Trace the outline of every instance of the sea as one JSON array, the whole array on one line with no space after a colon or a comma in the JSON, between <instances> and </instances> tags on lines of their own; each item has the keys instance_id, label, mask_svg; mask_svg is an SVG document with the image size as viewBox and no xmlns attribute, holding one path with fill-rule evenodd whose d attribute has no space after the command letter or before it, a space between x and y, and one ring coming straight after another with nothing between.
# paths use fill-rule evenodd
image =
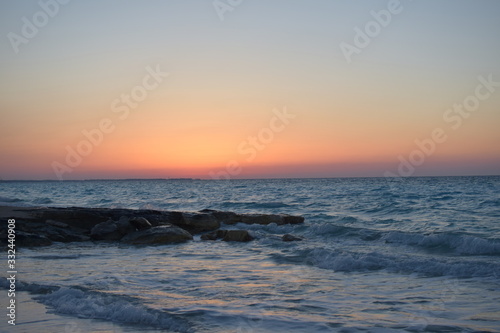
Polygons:
<instances>
[{"instance_id":1,"label":"sea","mask_svg":"<svg viewBox=\"0 0 500 333\"><path fill-rule=\"evenodd\" d=\"M248 243L193 240L182 244L153 246L135 246L113 243L60 243L38 248L19 248L17 252L17 320L15 326L8 325L5 313L0 317L0 331L11 332L340 332L500 332L500 176L440 177L225 180L168 179L150 180L24 181L0 182L0 205L20 206L133 208L184 211L199 211L205 208L242 213L282 213L305 216L305 222L300 225L236 225L223 228L248 230L256 239ZM0 269L2 312L7 313L6 259ZM303 241L283 242L281 238L286 233L302 237Z\"/></svg>"}]
</instances>

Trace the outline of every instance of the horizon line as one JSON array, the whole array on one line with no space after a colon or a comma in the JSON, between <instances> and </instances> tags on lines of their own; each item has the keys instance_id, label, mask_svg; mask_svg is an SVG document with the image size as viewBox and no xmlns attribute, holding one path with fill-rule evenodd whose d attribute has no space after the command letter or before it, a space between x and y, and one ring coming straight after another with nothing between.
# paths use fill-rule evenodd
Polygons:
<instances>
[{"instance_id":1,"label":"horizon line","mask_svg":"<svg viewBox=\"0 0 500 333\"><path fill-rule=\"evenodd\" d=\"M186 177L164 178L100 178L78 179L57 180L57 179L0 179L0 182L73 182L96 181L177 181L181 180L186 181L228 181L251 180L276 180L305 179L303 180L312 179L344 179L379 178L398 179L421 178L445 178L456 177L454 178L463 177L499 177L500 174L492 174L488 175L437 175L405 176L394 177L378 176L345 176L323 177L284 177L254 178L226 178L222 179L206 178Z\"/></svg>"}]
</instances>

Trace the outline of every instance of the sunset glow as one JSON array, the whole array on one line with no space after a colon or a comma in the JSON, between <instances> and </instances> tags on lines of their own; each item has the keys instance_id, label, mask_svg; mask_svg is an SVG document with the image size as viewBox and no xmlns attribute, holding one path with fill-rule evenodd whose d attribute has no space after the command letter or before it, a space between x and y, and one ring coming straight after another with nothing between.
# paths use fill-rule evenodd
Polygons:
<instances>
[{"instance_id":1,"label":"sunset glow","mask_svg":"<svg viewBox=\"0 0 500 333\"><path fill-rule=\"evenodd\" d=\"M10 38L2 38L0 51L1 69L0 178L8 179L164 178L175 177L212 178L212 174L232 168L231 178L380 176L389 171L396 174L402 159L415 159L413 175L499 174L500 168L500 80L499 3L494 1L468 2L441 1L437 3L402 1L400 11L349 63L339 45L343 42L354 44L356 29L375 19L369 12L387 9L388 1L356 2L317 1L314 6L305 1L282 2L248 1L225 13L223 22L210 2L175 1L119 2L75 1L59 6L57 14L32 37L14 47ZM5 37L11 32L22 37L23 17L30 19L42 9L37 1L4 2L0 5L1 29ZM436 128L442 129L442 140L424 148ZM456 104L464 104L461 112L452 110Z\"/></svg>"}]
</instances>

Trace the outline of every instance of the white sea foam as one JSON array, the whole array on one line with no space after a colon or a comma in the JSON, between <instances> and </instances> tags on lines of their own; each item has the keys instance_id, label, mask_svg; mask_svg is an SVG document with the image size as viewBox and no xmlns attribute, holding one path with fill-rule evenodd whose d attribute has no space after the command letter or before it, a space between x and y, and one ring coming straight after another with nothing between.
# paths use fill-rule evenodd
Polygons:
<instances>
[{"instance_id":1,"label":"white sea foam","mask_svg":"<svg viewBox=\"0 0 500 333\"><path fill-rule=\"evenodd\" d=\"M178 332L190 332L189 327L187 323L165 312L148 308L132 300L114 295L109 295L72 288L63 287L58 290L48 294L38 296L37 299L58 313L72 315L82 318L102 319L118 323L144 326L153 328L166 329Z\"/></svg>"},{"instance_id":2,"label":"white sea foam","mask_svg":"<svg viewBox=\"0 0 500 333\"><path fill-rule=\"evenodd\" d=\"M494 261L490 262L477 261L470 259L437 258L433 257L418 255L391 255L374 252L362 253L320 248L309 250L302 250L302 261L305 263L309 262L318 267L332 270L349 272L383 270L406 274L416 273L426 276L449 276L462 278L477 277L493 277L500 276L500 263Z\"/></svg>"}]
</instances>

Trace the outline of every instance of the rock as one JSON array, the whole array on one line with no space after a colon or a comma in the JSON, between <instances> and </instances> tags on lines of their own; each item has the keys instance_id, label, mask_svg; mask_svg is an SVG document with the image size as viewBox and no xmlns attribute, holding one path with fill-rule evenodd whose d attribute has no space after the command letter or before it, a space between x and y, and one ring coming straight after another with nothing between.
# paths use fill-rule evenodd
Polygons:
<instances>
[{"instance_id":1,"label":"rock","mask_svg":"<svg viewBox=\"0 0 500 333\"><path fill-rule=\"evenodd\" d=\"M216 220L222 223L229 224L235 224L241 221L239 215L233 212L218 211L209 209L205 209L200 212L210 214L215 217Z\"/></svg>"},{"instance_id":2,"label":"rock","mask_svg":"<svg viewBox=\"0 0 500 333\"><path fill-rule=\"evenodd\" d=\"M143 230L148 229L152 227L152 225L148 220L143 217L134 217L130 219L129 218L129 223L138 230Z\"/></svg>"},{"instance_id":3,"label":"rock","mask_svg":"<svg viewBox=\"0 0 500 333\"><path fill-rule=\"evenodd\" d=\"M119 240L126 235L124 224L122 221L120 225L116 222L112 220L108 220L108 221L100 223L94 226L91 230L90 235L92 239L97 240Z\"/></svg>"},{"instance_id":4,"label":"rock","mask_svg":"<svg viewBox=\"0 0 500 333\"><path fill-rule=\"evenodd\" d=\"M216 240L218 239L217 235L217 231L212 231L214 232L211 232L201 235L201 240Z\"/></svg>"},{"instance_id":5,"label":"rock","mask_svg":"<svg viewBox=\"0 0 500 333\"><path fill-rule=\"evenodd\" d=\"M223 238L226 235L227 231L228 230L216 230L202 235L201 238L203 240L215 240Z\"/></svg>"},{"instance_id":6,"label":"rock","mask_svg":"<svg viewBox=\"0 0 500 333\"><path fill-rule=\"evenodd\" d=\"M222 240L225 241L231 241L246 242L250 241L254 239L246 230L227 230Z\"/></svg>"},{"instance_id":7,"label":"rock","mask_svg":"<svg viewBox=\"0 0 500 333\"><path fill-rule=\"evenodd\" d=\"M282 214L283 222L285 224L300 224L304 222L305 218L301 216L297 216L285 214Z\"/></svg>"},{"instance_id":8,"label":"rock","mask_svg":"<svg viewBox=\"0 0 500 333\"><path fill-rule=\"evenodd\" d=\"M202 235L201 238L203 240L214 240L221 239L224 241L234 241L245 242L250 241L254 239L246 230L218 230Z\"/></svg>"},{"instance_id":9,"label":"rock","mask_svg":"<svg viewBox=\"0 0 500 333\"><path fill-rule=\"evenodd\" d=\"M247 224L256 224L265 225L273 223L275 223L279 225L284 223L282 217L282 216L275 214L241 214L240 216L239 214L240 220L240 222Z\"/></svg>"},{"instance_id":10,"label":"rock","mask_svg":"<svg viewBox=\"0 0 500 333\"><path fill-rule=\"evenodd\" d=\"M71 233L64 236L65 238L63 242L81 242L90 241L91 239L90 237L85 235L75 233Z\"/></svg>"},{"instance_id":11,"label":"rock","mask_svg":"<svg viewBox=\"0 0 500 333\"><path fill-rule=\"evenodd\" d=\"M65 223L52 220L48 220L47 219L46 224L57 227L62 228L67 228L69 227L68 224Z\"/></svg>"},{"instance_id":12,"label":"rock","mask_svg":"<svg viewBox=\"0 0 500 333\"><path fill-rule=\"evenodd\" d=\"M21 247L30 247L47 246L52 244L51 240L44 236L39 235L25 232L21 231L17 231L16 234L15 245Z\"/></svg>"},{"instance_id":13,"label":"rock","mask_svg":"<svg viewBox=\"0 0 500 333\"><path fill-rule=\"evenodd\" d=\"M99 223L103 222L110 219L103 214L103 209L93 209L74 207L70 207L68 208L43 208L45 209L36 208L31 210L35 218L45 221L50 220L58 221L74 227L83 228L89 230Z\"/></svg>"},{"instance_id":14,"label":"rock","mask_svg":"<svg viewBox=\"0 0 500 333\"><path fill-rule=\"evenodd\" d=\"M298 237L290 234L286 234L282 236L282 240L286 242L295 241L300 241L304 239L300 237Z\"/></svg>"},{"instance_id":15,"label":"rock","mask_svg":"<svg viewBox=\"0 0 500 333\"><path fill-rule=\"evenodd\" d=\"M150 223L154 226L169 225L174 225L184 229L193 234L202 232L207 231L217 230L220 226L220 222L211 214L205 213L195 213L181 212L171 211L169 212L164 212L161 220L157 220L156 224L152 222Z\"/></svg>"},{"instance_id":16,"label":"rock","mask_svg":"<svg viewBox=\"0 0 500 333\"><path fill-rule=\"evenodd\" d=\"M184 229L171 225L164 225L162 226L154 227L152 228L134 232L127 235L123 237L121 241L126 243L139 245L142 244L160 244L177 243L182 242L193 239L192 235Z\"/></svg>"},{"instance_id":17,"label":"rock","mask_svg":"<svg viewBox=\"0 0 500 333\"><path fill-rule=\"evenodd\" d=\"M220 223L212 214L204 213L182 213L182 220L174 224L192 233L198 233L206 231L211 231L220 228Z\"/></svg>"},{"instance_id":18,"label":"rock","mask_svg":"<svg viewBox=\"0 0 500 333\"><path fill-rule=\"evenodd\" d=\"M44 235L52 241L57 242L65 242L63 243L87 241L91 239L88 236L63 228L54 227L49 225L47 225L42 228L38 229L37 232Z\"/></svg>"},{"instance_id":19,"label":"rock","mask_svg":"<svg viewBox=\"0 0 500 333\"><path fill-rule=\"evenodd\" d=\"M16 221L16 229L22 231L24 231L28 233L33 233L38 234L40 229L47 227L47 223L42 223L34 222L26 223L26 221Z\"/></svg>"},{"instance_id":20,"label":"rock","mask_svg":"<svg viewBox=\"0 0 500 333\"><path fill-rule=\"evenodd\" d=\"M122 216L116 223L117 225L118 232L122 234L122 237L129 233L133 232L137 230L137 228L130 223L130 219L126 216Z\"/></svg>"}]
</instances>

